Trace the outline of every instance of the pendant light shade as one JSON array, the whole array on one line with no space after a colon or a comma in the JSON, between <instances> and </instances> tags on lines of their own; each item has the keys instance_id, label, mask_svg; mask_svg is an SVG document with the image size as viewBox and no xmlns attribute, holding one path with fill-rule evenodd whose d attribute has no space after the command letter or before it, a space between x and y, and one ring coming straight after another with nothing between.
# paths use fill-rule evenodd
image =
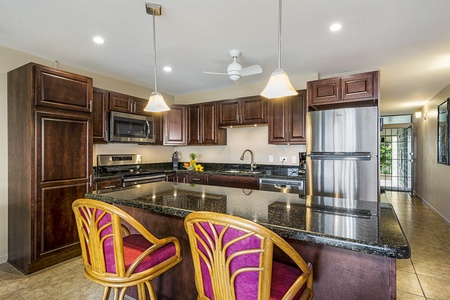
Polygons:
<instances>
[{"instance_id":1,"label":"pendant light shade","mask_svg":"<svg viewBox=\"0 0 450 300\"><path fill-rule=\"evenodd\" d=\"M153 112L160 112L170 110L170 109L165 102L161 93L154 91L156 92L151 93L147 106L144 109L144 111Z\"/></svg>"},{"instance_id":2,"label":"pendant light shade","mask_svg":"<svg viewBox=\"0 0 450 300\"><path fill-rule=\"evenodd\" d=\"M279 5L278 28L278 68L274 70L271 76L267 85L260 95L267 98L276 98L297 95L298 93L293 87L290 82L287 74L281 67L281 26L282 4L282 0L279 0Z\"/></svg>"},{"instance_id":3,"label":"pendant light shade","mask_svg":"<svg viewBox=\"0 0 450 300\"><path fill-rule=\"evenodd\" d=\"M290 82L287 73L283 69L279 68L279 69L274 70L270 77L269 81L267 85L260 95L269 98L275 98L289 96L297 95L298 93L293 87Z\"/></svg>"},{"instance_id":4,"label":"pendant light shade","mask_svg":"<svg viewBox=\"0 0 450 300\"><path fill-rule=\"evenodd\" d=\"M155 18L156 15L161 15L161 5L156 4L146 3L146 9L147 13L153 15L153 41L154 63L154 78L155 90L150 95L148 103L144 109L144 111L151 112L159 112L166 111L170 110L170 109L165 102L162 94L158 92L157 87L157 71L156 48L156 41Z\"/></svg>"}]
</instances>

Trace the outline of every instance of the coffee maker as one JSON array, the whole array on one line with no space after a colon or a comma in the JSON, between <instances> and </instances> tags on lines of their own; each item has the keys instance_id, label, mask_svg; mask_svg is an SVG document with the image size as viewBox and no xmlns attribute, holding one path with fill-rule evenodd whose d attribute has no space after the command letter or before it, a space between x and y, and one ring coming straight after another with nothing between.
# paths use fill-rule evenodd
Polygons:
<instances>
[{"instance_id":1,"label":"coffee maker","mask_svg":"<svg viewBox=\"0 0 450 300\"><path fill-rule=\"evenodd\" d=\"M299 166L298 175L306 175L306 152L299 152Z\"/></svg>"}]
</instances>

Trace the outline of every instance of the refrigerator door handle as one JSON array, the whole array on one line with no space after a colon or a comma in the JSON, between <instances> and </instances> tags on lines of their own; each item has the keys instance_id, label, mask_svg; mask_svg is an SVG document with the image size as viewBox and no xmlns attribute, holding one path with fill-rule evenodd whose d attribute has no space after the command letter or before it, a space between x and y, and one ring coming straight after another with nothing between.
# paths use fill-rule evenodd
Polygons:
<instances>
[{"instance_id":1,"label":"refrigerator door handle","mask_svg":"<svg viewBox=\"0 0 450 300\"><path fill-rule=\"evenodd\" d=\"M313 152L308 155L312 160L353 160L362 161L366 160L368 161L372 159L372 157L376 157L377 156L372 156L370 152Z\"/></svg>"}]
</instances>

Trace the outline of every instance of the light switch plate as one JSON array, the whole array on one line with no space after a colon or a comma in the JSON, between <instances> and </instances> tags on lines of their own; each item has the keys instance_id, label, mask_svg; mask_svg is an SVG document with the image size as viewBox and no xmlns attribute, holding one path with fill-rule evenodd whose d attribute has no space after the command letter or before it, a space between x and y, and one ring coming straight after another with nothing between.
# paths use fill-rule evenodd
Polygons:
<instances>
[{"instance_id":1,"label":"light switch plate","mask_svg":"<svg viewBox=\"0 0 450 300\"><path fill-rule=\"evenodd\" d=\"M269 162L274 162L274 156L273 155L269 155Z\"/></svg>"},{"instance_id":2,"label":"light switch plate","mask_svg":"<svg viewBox=\"0 0 450 300\"><path fill-rule=\"evenodd\" d=\"M297 163L297 156L292 156L292 163Z\"/></svg>"}]
</instances>

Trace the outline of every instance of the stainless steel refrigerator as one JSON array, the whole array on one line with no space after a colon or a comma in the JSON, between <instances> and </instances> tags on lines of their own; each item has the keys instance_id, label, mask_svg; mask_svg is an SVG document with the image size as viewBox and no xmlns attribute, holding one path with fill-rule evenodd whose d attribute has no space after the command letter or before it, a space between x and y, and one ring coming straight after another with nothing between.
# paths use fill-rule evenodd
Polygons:
<instances>
[{"instance_id":1,"label":"stainless steel refrigerator","mask_svg":"<svg viewBox=\"0 0 450 300\"><path fill-rule=\"evenodd\" d=\"M324 196L354 200L379 201L379 131L380 125L378 107L359 107L307 112L307 142L306 146L307 154L306 169L307 173L306 188L307 195Z\"/></svg>"}]
</instances>

